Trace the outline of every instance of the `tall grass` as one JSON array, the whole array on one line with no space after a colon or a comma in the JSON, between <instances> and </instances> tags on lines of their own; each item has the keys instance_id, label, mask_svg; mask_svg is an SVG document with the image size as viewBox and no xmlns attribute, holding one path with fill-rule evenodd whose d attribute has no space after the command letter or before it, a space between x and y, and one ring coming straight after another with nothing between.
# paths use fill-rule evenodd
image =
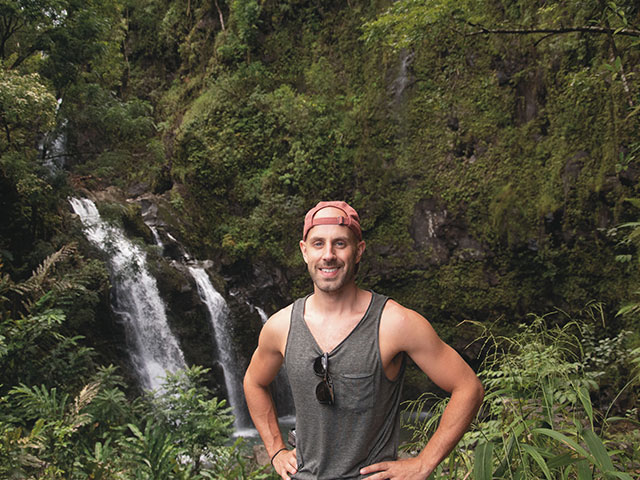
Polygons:
<instances>
[{"instance_id":1,"label":"tall grass","mask_svg":"<svg viewBox=\"0 0 640 480\"><path fill-rule=\"evenodd\" d=\"M604 370L593 370L593 342L585 342L591 331L589 323L570 320L561 311L544 316L535 316L512 337L495 336L480 324L473 322L481 331L479 341L483 342L484 362L479 374L486 389L485 403L475 423L456 448L434 473L433 478L468 479L484 480L493 479L630 479L640 476L640 463L637 409L631 409L612 417L612 404L601 408L592 404L591 393L597 392ZM417 418L416 413L429 409L432 415L423 416L424 421L407 426L412 432L412 442L405 447L412 450L421 449L435 429L448 399L434 399L433 395L428 394L408 403L409 418ZM630 369L631 375L623 389L632 389L638 385L638 370L633 368L640 360L640 349L632 349L613 341L604 344L616 346L617 350L609 353L624 359Z\"/></svg>"}]
</instances>

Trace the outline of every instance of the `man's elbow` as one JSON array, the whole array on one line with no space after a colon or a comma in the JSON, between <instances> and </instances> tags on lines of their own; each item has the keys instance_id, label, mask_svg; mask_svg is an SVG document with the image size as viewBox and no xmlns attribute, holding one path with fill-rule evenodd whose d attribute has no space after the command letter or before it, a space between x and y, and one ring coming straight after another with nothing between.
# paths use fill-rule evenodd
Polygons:
<instances>
[{"instance_id":1,"label":"man's elbow","mask_svg":"<svg viewBox=\"0 0 640 480\"><path fill-rule=\"evenodd\" d=\"M470 386L470 397L472 400L475 411L477 412L482 404L484 398L485 392L483 385L476 376Z\"/></svg>"},{"instance_id":2,"label":"man's elbow","mask_svg":"<svg viewBox=\"0 0 640 480\"><path fill-rule=\"evenodd\" d=\"M263 390L267 390L268 386L259 381L259 377L252 373L251 367L249 367L245 373L243 381L243 388L246 396L254 395L256 391Z\"/></svg>"},{"instance_id":3,"label":"man's elbow","mask_svg":"<svg viewBox=\"0 0 640 480\"><path fill-rule=\"evenodd\" d=\"M243 380L243 389L245 393L245 397L249 395L254 384L254 383L251 376L250 369L249 367L245 373Z\"/></svg>"}]
</instances>

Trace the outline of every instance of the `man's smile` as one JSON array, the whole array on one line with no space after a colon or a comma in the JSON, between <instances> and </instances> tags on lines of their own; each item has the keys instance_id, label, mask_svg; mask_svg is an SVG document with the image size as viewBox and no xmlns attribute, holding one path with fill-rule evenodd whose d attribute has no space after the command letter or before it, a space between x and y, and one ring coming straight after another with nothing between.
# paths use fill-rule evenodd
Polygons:
<instances>
[{"instance_id":1,"label":"man's smile","mask_svg":"<svg viewBox=\"0 0 640 480\"><path fill-rule=\"evenodd\" d=\"M334 266L331 267L319 267L320 272L327 275L331 275L336 273L340 267Z\"/></svg>"}]
</instances>

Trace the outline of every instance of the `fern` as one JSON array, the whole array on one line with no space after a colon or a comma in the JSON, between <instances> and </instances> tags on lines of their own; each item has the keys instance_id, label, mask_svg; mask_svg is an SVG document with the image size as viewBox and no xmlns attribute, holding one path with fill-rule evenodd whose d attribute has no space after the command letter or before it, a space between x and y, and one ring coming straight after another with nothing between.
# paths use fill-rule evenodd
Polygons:
<instances>
[{"instance_id":1,"label":"fern","mask_svg":"<svg viewBox=\"0 0 640 480\"><path fill-rule=\"evenodd\" d=\"M57 388L48 389L44 385L29 387L22 384L10 390L9 394L15 398L18 404L23 410L24 419L34 419L43 418L53 420L61 420L64 416L68 405L69 395L65 393L59 395Z\"/></svg>"},{"instance_id":2,"label":"fern","mask_svg":"<svg viewBox=\"0 0 640 480\"><path fill-rule=\"evenodd\" d=\"M61 249L45 258L28 279L23 282L11 286L11 290L17 293L23 298L22 305L26 312L31 311L35 304L35 299L41 299L48 290L57 291L61 291L72 287L69 281L57 279L52 279L50 275L54 272L56 264L71 257L77 253L77 247L75 243L71 243L62 247Z\"/></svg>"}]
</instances>

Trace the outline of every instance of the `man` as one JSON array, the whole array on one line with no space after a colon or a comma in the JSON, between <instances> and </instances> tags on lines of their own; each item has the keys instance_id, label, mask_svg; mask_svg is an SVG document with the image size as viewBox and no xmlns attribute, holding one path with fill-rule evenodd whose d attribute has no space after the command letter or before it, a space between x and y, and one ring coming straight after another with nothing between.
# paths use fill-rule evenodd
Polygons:
<instances>
[{"instance_id":1,"label":"man","mask_svg":"<svg viewBox=\"0 0 640 480\"><path fill-rule=\"evenodd\" d=\"M420 315L379 294L361 289L355 284L355 276L365 248L358 213L345 202L320 202L306 214L300 248L314 284L314 293L275 313L265 324L244 379L245 394L250 413L277 473L285 480L388 479L425 479L451 451L467 429L483 400L483 388L473 371L453 349L441 341L427 320ZM407 355L440 387L452 394L435 433L417 457L397 460L400 393ZM290 382L296 409L296 448L288 450L283 441L269 387L284 361Z\"/></svg>"}]
</instances>

